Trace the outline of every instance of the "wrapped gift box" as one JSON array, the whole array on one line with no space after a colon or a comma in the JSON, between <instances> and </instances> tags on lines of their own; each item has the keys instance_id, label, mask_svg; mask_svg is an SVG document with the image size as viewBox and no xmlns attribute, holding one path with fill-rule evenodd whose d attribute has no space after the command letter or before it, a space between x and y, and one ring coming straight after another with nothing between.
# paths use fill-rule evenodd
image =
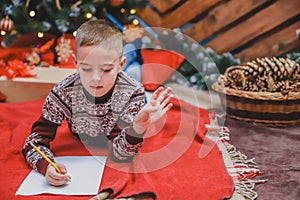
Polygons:
<instances>
[{"instance_id":1,"label":"wrapped gift box","mask_svg":"<svg viewBox=\"0 0 300 200\"><path fill-rule=\"evenodd\" d=\"M19 102L33 100L41 98L45 98L55 84L62 80L69 75L77 71L76 69L58 68L50 68L36 67L34 73L36 73L35 77L14 78L13 80L9 80L4 76L0 76L0 91L7 96L6 102Z\"/></svg>"}]
</instances>

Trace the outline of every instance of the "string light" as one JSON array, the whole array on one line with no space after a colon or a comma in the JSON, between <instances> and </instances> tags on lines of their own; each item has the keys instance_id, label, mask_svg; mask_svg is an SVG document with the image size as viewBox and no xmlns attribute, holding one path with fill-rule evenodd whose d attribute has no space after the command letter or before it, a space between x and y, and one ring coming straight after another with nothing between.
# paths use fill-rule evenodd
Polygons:
<instances>
[{"instance_id":1,"label":"string light","mask_svg":"<svg viewBox=\"0 0 300 200\"><path fill-rule=\"evenodd\" d=\"M136 19L134 19L132 23L135 25L138 25L139 23L140 22Z\"/></svg>"},{"instance_id":2,"label":"string light","mask_svg":"<svg viewBox=\"0 0 300 200\"><path fill-rule=\"evenodd\" d=\"M120 11L121 13L125 13L126 9L125 11L125 8L121 8Z\"/></svg>"},{"instance_id":3,"label":"string light","mask_svg":"<svg viewBox=\"0 0 300 200\"><path fill-rule=\"evenodd\" d=\"M34 17L36 14L34 10L31 10L29 13L30 18L31 17Z\"/></svg>"},{"instance_id":4,"label":"string light","mask_svg":"<svg viewBox=\"0 0 300 200\"><path fill-rule=\"evenodd\" d=\"M130 15L131 13L132 15L136 13L136 10L135 9L131 9L130 11Z\"/></svg>"},{"instance_id":5,"label":"string light","mask_svg":"<svg viewBox=\"0 0 300 200\"><path fill-rule=\"evenodd\" d=\"M38 32L37 35L38 38L43 38L44 37L44 33L42 32Z\"/></svg>"},{"instance_id":6,"label":"string light","mask_svg":"<svg viewBox=\"0 0 300 200\"><path fill-rule=\"evenodd\" d=\"M93 17L93 14L89 12L88 11L85 15L86 18L89 19Z\"/></svg>"},{"instance_id":7,"label":"string light","mask_svg":"<svg viewBox=\"0 0 300 200\"><path fill-rule=\"evenodd\" d=\"M74 31L73 34L74 37L76 37L77 31Z\"/></svg>"},{"instance_id":8,"label":"string light","mask_svg":"<svg viewBox=\"0 0 300 200\"><path fill-rule=\"evenodd\" d=\"M0 34L3 36L6 35L6 32L3 30L2 29Z\"/></svg>"}]
</instances>

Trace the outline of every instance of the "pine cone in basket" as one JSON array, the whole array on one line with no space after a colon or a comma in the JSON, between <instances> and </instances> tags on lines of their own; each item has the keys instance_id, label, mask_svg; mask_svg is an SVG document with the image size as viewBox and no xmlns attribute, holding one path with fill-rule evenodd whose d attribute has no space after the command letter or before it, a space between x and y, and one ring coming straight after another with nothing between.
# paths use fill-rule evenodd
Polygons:
<instances>
[{"instance_id":1,"label":"pine cone in basket","mask_svg":"<svg viewBox=\"0 0 300 200\"><path fill-rule=\"evenodd\" d=\"M300 68L299 64L287 58L278 58L274 57L270 58L264 57L266 58L258 58L254 60L248 62L243 66L234 66L230 67L226 70L225 74L220 76L220 81L224 82L224 86L234 89L239 90L255 92L281 92L286 94L291 91L296 92L300 91Z\"/></svg>"}]
</instances>

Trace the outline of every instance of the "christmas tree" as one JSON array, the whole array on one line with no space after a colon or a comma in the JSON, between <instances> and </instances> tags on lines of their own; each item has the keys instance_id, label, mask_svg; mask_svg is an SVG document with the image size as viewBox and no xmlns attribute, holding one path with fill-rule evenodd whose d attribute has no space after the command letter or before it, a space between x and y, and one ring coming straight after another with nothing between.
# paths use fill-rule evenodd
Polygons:
<instances>
[{"instance_id":1,"label":"christmas tree","mask_svg":"<svg viewBox=\"0 0 300 200\"><path fill-rule=\"evenodd\" d=\"M0 15L1 19L1 35L5 38L3 45L7 47L21 34L31 33L32 34L39 34L39 37L43 37L44 33L52 34L59 37L64 33L73 33L83 22L92 18L98 18L109 17L117 22L121 24L128 24L130 21L128 17L132 14L135 14L137 8L145 7L146 3L146 0L86 0L84 1L78 0L1 0L0 7L1 5L1 11Z\"/></svg>"}]
</instances>

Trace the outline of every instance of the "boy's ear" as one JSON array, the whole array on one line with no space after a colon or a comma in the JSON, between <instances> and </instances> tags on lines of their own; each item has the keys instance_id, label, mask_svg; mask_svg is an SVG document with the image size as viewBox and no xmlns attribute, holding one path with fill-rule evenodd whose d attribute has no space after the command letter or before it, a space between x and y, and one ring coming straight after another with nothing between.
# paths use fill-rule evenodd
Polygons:
<instances>
[{"instance_id":1,"label":"boy's ear","mask_svg":"<svg viewBox=\"0 0 300 200\"><path fill-rule=\"evenodd\" d=\"M77 64L77 61L76 56L73 52L72 56L74 63Z\"/></svg>"},{"instance_id":2,"label":"boy's ear","mask_svg":"<svg viewBox=\"0 0 300 200\"><path fill-rule=\"evenodd\" d=\"M120 63L120 67L123 68L126 62L126 57L124 56L122 56Z\"/></svg>"},{"instance_id":3,"label":"boy's ear","mask_svg":"<svg viewBox=\"0 0 300 200\"><path fill-rule=\"evenodd\" d=\"M74 63L77 69L77 62L76 55L74 54L72 54L72 56Z\"/></svg>"}]
</instances>

